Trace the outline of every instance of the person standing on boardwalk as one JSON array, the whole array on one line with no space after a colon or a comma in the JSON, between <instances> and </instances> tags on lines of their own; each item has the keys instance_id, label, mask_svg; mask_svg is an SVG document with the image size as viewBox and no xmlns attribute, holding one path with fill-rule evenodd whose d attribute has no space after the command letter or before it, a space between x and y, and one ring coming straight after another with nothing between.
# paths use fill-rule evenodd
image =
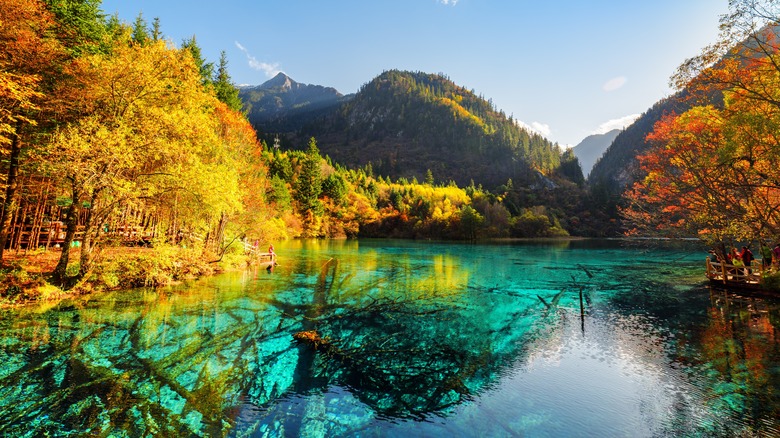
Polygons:
<instances>
[{"instance_id":1,"label":"person standing on boardwalk","mask_svg":"<svg viewBox=\"0 0 780 438\"><path fill-rule=\"evenodd\" d=\"M751 269L750 269L752 261L754 258L752 253L747 246L743 246L740 255L740 257L746 268L745 271L746 276L751 274Z\"/></svg>"},{"instance_id":2,"label":"person standing on boardwalk","mask_svg":"<svg viewBox=\"0 0 780 438\"><path fill-rule=\"evenodd\" d=\"M760 242L760 251L762 259L762 268L765 270L771 267L772 261L772 250L766 242Z\"/></svg>"},{"instance_id":3,"label":"person standing on boardwalk","mask_svg":"<svg viewBox=\"0 0 780 438\"><path fill-rule=\"evenodd\" d=\"M740 254L735 247L732 247L732 248L729 255L728 256L728 260L731 265L738 266L744 266Z\"/></svg>"}]
</instances>

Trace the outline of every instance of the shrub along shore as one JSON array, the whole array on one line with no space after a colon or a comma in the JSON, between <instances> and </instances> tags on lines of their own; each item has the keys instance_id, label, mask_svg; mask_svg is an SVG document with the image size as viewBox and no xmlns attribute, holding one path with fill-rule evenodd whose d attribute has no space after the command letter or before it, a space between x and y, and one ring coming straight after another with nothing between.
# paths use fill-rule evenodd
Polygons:
<instances>
[{"instance_id":1,"label":"shrub along shore","mask_svg":"<svg viewBox=\"0 0 780 438\"><path fill-rule=\"evenodd\" d=\"M90 273L76 284L66 288L52 283L51 274L61 254L57 249L45 251L6 253L0 271L0 307L10 307L66 298L98 292L126 289L138 287L159 287L231 270L244 269L252 263L253 258L242 251L232 251L219 258L199 250L172 246L163 246L152 248L121 247L105 249L91 269ZM68 271L79 272L78 262L68 266Z\"/></svg>"}]
</instances>

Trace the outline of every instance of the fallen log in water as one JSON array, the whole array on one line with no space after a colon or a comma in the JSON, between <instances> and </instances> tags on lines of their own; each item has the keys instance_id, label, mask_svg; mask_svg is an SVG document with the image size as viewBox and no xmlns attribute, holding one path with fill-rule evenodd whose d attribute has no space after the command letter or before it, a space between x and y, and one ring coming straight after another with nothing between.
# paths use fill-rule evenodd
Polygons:
<instances>
[{"instance_id":1,"label":"fallen log in water","mask_svg":"<svg viewBox=\"0 0 780 438\"><path fill-rule=\"evenodd\" d=\"M304 343L312 347L317 350L321 347L327 351L333 349L334 347L328 338L322 338L320 334L315 330L309 330L305 331L301 331L293 334L293 338L300 343Z\"/></svg>"}]
</instances>

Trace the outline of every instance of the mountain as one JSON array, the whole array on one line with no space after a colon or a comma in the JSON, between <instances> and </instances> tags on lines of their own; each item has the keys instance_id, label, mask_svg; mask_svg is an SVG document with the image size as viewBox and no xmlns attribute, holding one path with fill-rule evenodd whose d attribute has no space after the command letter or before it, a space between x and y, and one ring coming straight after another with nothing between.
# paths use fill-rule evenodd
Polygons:
<instances>
[{"instance_id":1,"label":"mountain","mask_svg":"<svg viewBox=\"0 0 780 438\"><path fill-rule=\"evenodd\" d=\"M640 116L636 121L617 136L612 144L594 166L588 177L591 187L596 186L613 197L617 197L640 176L637 157L647 151L650 146L644 139L652 131L655 123L668 113L682 114L696 104L708 103L719 107L723 105L723 95L716 87L706 95L696 93L698 103L694 103L690 90L684 89L667 98L662 99ZM716 67L725 60L731 59L743 63L766 56L768 48L775 48L777 38L780 33L780 26L770 23L757 32L750 34L745 40L736 44L726 51L720 61L714 63Z\"/></svg>"},{"instance_id":2,"label":"mountain","mask_svg":"<svg viewBox=\"0 0 780 438\"><path fill-rule=\"evenodd\" d=\"M651 145L644 139L652 131L656 122L666 114L673 112L679 114L690 108L691 104L684 96L688 95L683 91L661 100L655 104L643 114L633 123L620 132L591 170L588 177L591 186L598 186L612 195L619 195L639 177L639 169L637 157L647 151Z\"/></svg>"},{"instance_id":3,"label":"mountain","mask_svg":"<svg viewBox=\"0 0 780 438\"><path fill-rule=\"evenodd\" d=\"M572 149L574 153L581 165L583 174L587 177L595 163L604 153L621 131L620 129L615 129L606 133L590 135L584 139Z\"/></svg>"},{"instance_id":4,"label":"mountain","mask_svg":"<svg viewBox=\"0 0 780 438\"><path fill-rule=\"evenodd\" d=\"M343 103L349 100L352 96L344 96L334 88L321 86L298 83L283 73L279 73L273 78L258 86L245 86L239 88L239 94L250 122L259 132L286 132L299 130L303 125L329 111L333 110Z\"/></svg>"},{"instance_id":5,"label":"mountain","mask_svg":"<svg viewBox=\"0 0 780 438\"><path fill-rule=\"evenodd\" d=\"M320 151L330 156L335 162L351 167L371 166L376 174L396 179L400 177L423 179L429 169L437 182L454 181L462 187L474 182L491 189L506 183L510 177L515 185L539 183L539 176L554 174L561 164L562 153L559 147L543 137L524 129L515 121L493 107L492 103L440 75L392 70L383 73L363 86L354 97L342 103L337 111L323 112L321 117L309 121L295 135L294 144L305 144L309 137L315 137Z\"/></svg>"}]
</instances>

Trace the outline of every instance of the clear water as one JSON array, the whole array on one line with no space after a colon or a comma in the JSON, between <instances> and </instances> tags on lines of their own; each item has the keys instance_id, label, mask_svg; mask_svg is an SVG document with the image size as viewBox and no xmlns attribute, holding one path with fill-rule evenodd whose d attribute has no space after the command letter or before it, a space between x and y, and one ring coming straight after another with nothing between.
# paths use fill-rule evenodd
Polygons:
<instances>
[{"instance_id":1,"label":"clear water","mask_svg":"<svg viewBox=\"0 0 780 438\"><path fill-rule=\"evenodd\" d=\"M708 290L703 281L705 250L694 245L653 248L616 241L585 241L480 245L364 240L358 241L298 241L277 245L281 263L272 273L262 269L216 277L164 290L134 290L89 297L45 307L0 312L0 436L390 436L541 437L580 436L780 436L780 302L769 298L743 297ZM318 346L294 340L293 333L315 330L323 340Z\"/></svg>"}]
</instances>

